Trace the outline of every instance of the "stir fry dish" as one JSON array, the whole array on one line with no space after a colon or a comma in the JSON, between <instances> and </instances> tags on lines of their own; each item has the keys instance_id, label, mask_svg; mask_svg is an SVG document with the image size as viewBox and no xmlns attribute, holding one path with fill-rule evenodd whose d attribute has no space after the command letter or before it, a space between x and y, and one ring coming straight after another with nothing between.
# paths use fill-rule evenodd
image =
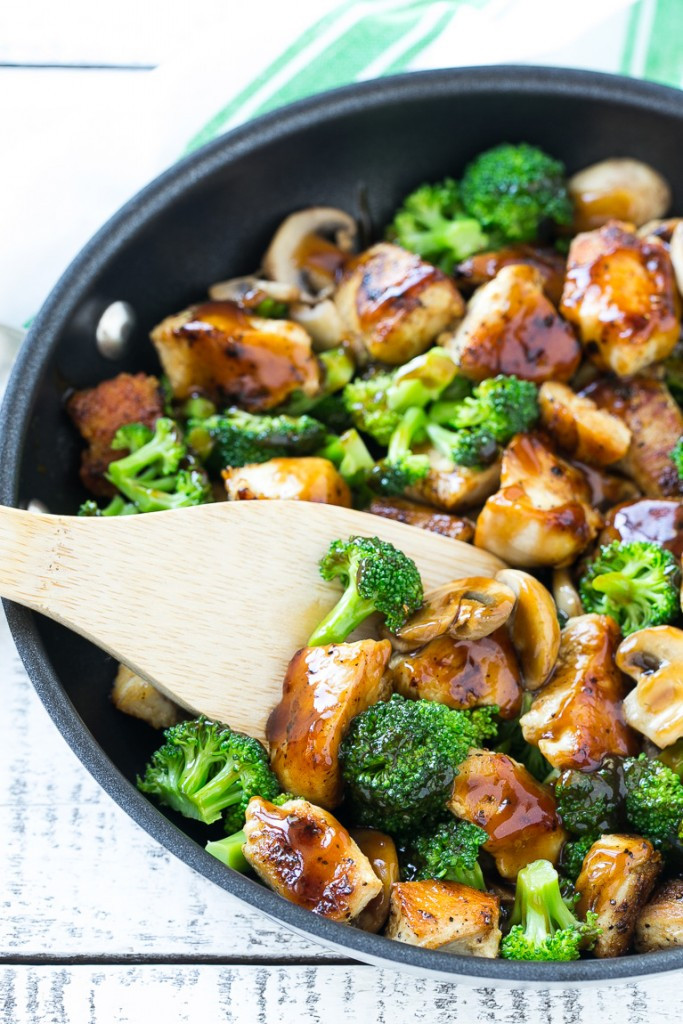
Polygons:
<instances>
[{"instance_id":1,"label":"stir fry dish","mask_svg":"<svg viewBox=\"0 0 683 1024\"><path fill-rule=\"evenodd\" d=\"M165 731L163 741L137 779L141 791L203 832L207 851L229 868L256 876L281 896L318 915L424 948L515 960L556 961L620 956L683 944L683 619L680 596L683 543L683 346L680 339L683 280L683 218L667 217L672 191L657 170L629 158L606 159L568 177L561 162L531 144L502 144L477 156L455 177L417 186L371 243L348 211L319 206L291 213L275 232L257 274L214 283L205 299L164 319L151 333L160 375L124 373L68 397L67 410L85 443L80 476L88 494L81 516L135 515L219 501L290 499L351 506L489 550L505 565L494 577L462 577L428 592L409 556L373 535L339 537L319 556L332 607L288 665L278 706L268 710L267 746L220 723L188 716L149 684L121 665L111 695L117 708Z\"/></svg>"}]
</instances>

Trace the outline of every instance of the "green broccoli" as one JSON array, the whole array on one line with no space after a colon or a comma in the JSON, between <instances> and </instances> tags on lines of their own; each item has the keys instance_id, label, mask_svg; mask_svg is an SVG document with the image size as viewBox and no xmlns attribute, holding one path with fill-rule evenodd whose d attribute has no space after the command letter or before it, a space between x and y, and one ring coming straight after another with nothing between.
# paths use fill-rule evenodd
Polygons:
<instances>
[{"instance_id":1,"label":"green broccoli","mask_svg":"<svg viewBox=\"0 0 683 1024\"><path fill-rule=\"evenodd\" d=\"M408 880L441 879L458 882L480 890L485 888L484 878L478 859L480 848L489 838L485 830L471 823L459 820L450 815L434 827L418 834L410 843L403 861L404 867L403 874Z\"/></svg>"},{"instance_id":2,"label":"green broccoli","mask_svg":"<svg viewBox=\"0 0 683 1024\"><path fill-rule=\"evenodd\" d=\"M596 769L587 772L571 769L563 770L555 784L555 796L559 815L565 828L575 837L593 836L616 831L624 824L626 788L624 778L623 759L608 754Z\"/></svg>"},{"instance_id":3,"label":"green broccoli","mask_svg":"<svg viewBox=\"0 0 683 1024\"><path fill-rule=\"evenodd\" d=\"M92 498L87 500L79 507L78 516L95 517L103 517L137 514L138 510L134 503L128 502L120 495L115 495L105 507L100 508Z\"/></svg>"},{"instance_id":4,"label":"green broccoli","mask_svg":"<svg viewBox=\"0 0 683 1024\"><path fill-rule=\"evenodd\" d=\"M571 961L579 958L581 948L590 948L601 933L601 929L597 925L597 915L589 910L584 923L577 919L562 898L557 871L548 860L538 860L529 864L519 872L517 879L515 901L510 920L511 929L501 942L501 956L508 959L532 961Z\"/></svg>"},{"instance_id":5,"label":"green broccoli","mask_svg":"<svg viewBox=\"0 0 683 1024\"><path fill-rule=\"evenodd\" d=\"M154 753L142 778L138 778L137 786L143 792L154 795L164 804L190 818L211 824L223 815L226 826L231 832L242 827L247 804L253 795L259 795L269 799L277 794L280 788L276 778L270 770L266 751L257 740L200 716L196 719L179 723L164 732L166 743Z\"/></svg>"},{"instance_id":6,"label":"green broccoli","mask_svg":"<svg viewBox=\"0 0 683 1024\"><path fill-rule=\"evenodd\" d=\"M332 461L345 481L354 489L363 487L375 463L362 438L356 429L352 428L339 436L332 435L328 437L325 445L317 454Z\"/></svg>"},{"instance_id":7,"label":"green broccoli","mask_svg":"<svg viewBox=\"0 0 683 1024\"><path fill-rule=\"evenodd\" d=\"M585 835L578 839L566 842L562 849L559 865L560 871L564 878L575 883L581 871L585 857L594 842L601 836L598 832L593 834Z\"/></svg>"},{"instance_id":8,"label":"green broccoli","mask_svg":"<svg viewBox=\"0 0 683 1024\"><path fill-rule=\"evenodd\" d=\"M317 418L329 423L327 415L323 415L323 410L334 410L336 416L340 413L336 402L329 403L351 380L355 371L355 362L342 346L319 353L317 357L321 372L321 383L318 392L312 396L300 391L293 392L284 404L279 407L276 412L296 417L313 412Z\"/></svg>"},{"instance_id":9,"label":"green broccoli","mask_svg":"<svg viewBox=\"0 0 683 1024\"><path fill-rule=\"evenodd\" d=\"M537 421L539 414L537 386L532 382L519 379L513 375L499 375L485 380L476 386L471 395L458 402L436 402L430 411L430 421L457 429L486 430L499 444L506 445L516 433L527 431Z\"/></svg>"},{"instance_id":10,"label":"green broccoli","mask_svg":"<svg viewBox=\"0 0 683 1024\"><path fill-rule=\"evenodd\" d=\"M472 747L479 747L496 733L495 716L498 708L490 707L467 711L454 710L441 703L425 700L408 700L394 693L389 701L376 704L354 718L340 748L340 760L352 816L357 824L373 826L397 836L411 836L415 829L422 829L442 818L457 768Z\"/></svg>"},{"instance_id":11,"label":"green broccoli","mask_svg":"<svg viewBox=\"0 0 683 1024\"><path fill-rule=\"evenodd\" d=\"M442 182L420 186L405 198L387 232L389 238L406 249L419 255L448 273L452 271L454 264L490 246L492 240L483 230L478 220L465 214L460 198L458 184L448 177Z\"/></svg>"},{"instance_id":12,"label":"green broccoli","mask_svg":"<svg viewBox=\"0 0 683 1024\"><path fill-rule=\"evenodd\" d=\"M286 319L288 314L289 308L287 303L274 299L272 296L266 296L252 308L252 313L256 316L271 319Z\"/></svg>"},{"instance_id":13,"label":"green broccoli","mask_svg":"<svg viewBox=\"0 0 683 1024\"><path fill-rule=\"evenodd\" d=\"M678 741L662 750L657 756L657 759L664 763L668 767L683 781L683 739L679 739Z\"/></svg>"},{"instance_id":14,"label":"green broccoli","mask_svg":"<svg viewBox=\"0 0 683 1024\"><path fill-rule=\"evenodd\" d=\"M385 495L400 495L408 488L427 476L430 469L430 462L428 456L423 454L413 454L411 450L413 443L424 435L424 430L427 420L423 410L412 406L403 415L390 440L386 457L378 462L372 471L369 480L371 487Z\"/></svg>"},{"instance_id":15,"label":"green broccoli","mask_svg":"<svg viewBox=\"0 0 683 1024\"><path fill-rule=\"evenodd\" d=\"M673 463L679 478L679 480L683 482L683 436L678 439L678 440L670 454L671 459Z\"/></svg>"},{"instance_id":16,"label":"green broccoli","mask_svg":"<svg viewBox=\"0 0 683 1024\"><path fill-rule=\"evenodd\" d=\"M531 707L533 700L533 694L529 691L525 691L522 700L519 716L511 720L503 721L499 724L496 751L508 755L527 769L534 778L541 782L545 781L552 770L550 765L541 752L538 746L528 743L524 738L520 724L520 720Z\"/></svg>"},{"instance_id":17,"label":"green broccoli","mask_svg":"<svg viewBox=\"0 0 683 1024\"><path fill-rule=\"evenodd\" d=\"M435 423L428 423L426 428L428 436L437 451L457 465L475 468L479 468L491 464L498 457L499 447L495 438L486 428L478 427L454 431Z\"/></svg>"},{"instance_id":18,"label":"green broccoli","mask_svg":"<svg viewBox=\"0 0 683 1024\"><path fill-rule=\"evenodd\" d=\"M357 378L348 383L344 389L343 396L346 408L355 426L383 445L388 445L392 435L400 423L401 414L388 406L387 393L394 380L394 375L390 372L380 372L366 378Z\"/></svg>"},{"instance_id":19,"label":"green broccoli","mask_svg":"<svg viewBox=\"0 0 683 1024\"><path fill-rule=\"evenodd\" d=\"M625 803L627 821L634 831L648 839L666 856L680 859L683 854L683 785L679 776L661 761L648 759L645 753L636 758L629 758L624 761L624 775L626 792Z\"/></svg>"},{"instance_id":20,"label":"green broccoli","mask_svg":"<svg viewBox=\"0 0 683 1024\"><path fill-rule=\"evenodd\" d=\"M245 873L249 869L249 865L242 852L242 848L247 839L246 834L243 830L239 830L220 840L210 841L205 846L206 851L226 866L241 873Z\"/></svg>"},{"instance_id":21,"label":"green broccoli","mask_svg":"<svg viewBox=\"0 0 683 1024\"><path fill-rule=\"evenodd\" d=\"M111 447L117 450L129 449L129 454L109 464L106 477L128 501L133 503L139 512L150 512L196 505L210 501L210 488L204 472L193 464L176 422L167 417L162 417L157 420L153 431L139 423L128 424L120 428L114 436Z\"/></svg>"},{"instance_id":22,"label":"green broccoli","mask_svg":"<svg viewBox=\"0 0 683 1024\"><path fill-rule=\"evenodd\" d=\"M461 184L461 196L466 212L480 222L484 230L498 233L506 240L512 242L528 242L536 240L545 225L571 225L574 210L567 190L564 165L534 146L522 143L499 145L479 155L465 169Z\"/></svg>"},{"instance_id":23,"label":"green broccoli","mask_svg":"<svg viewBox=\"0 0 683 1024\"><path fill-rule=\"evenodd\" d=\"M180 411L182 418L186 420L204 420L216 414L217 409L214 403L206 397L199 395L192 395L183 404Z\"/></svg>"},{"instance_id":24,"label":"green broccoli","mask_svg":"<svg viewBox=\"0 0 683 1024\"><path fill-rule=\"evenodd\" d=\"M326 427L316 419L306 414L296 417L285 415L255 415L234 407L223 414L217 414L201 420L193 419L188 422L187 442L205 461L210 470L217 473L225 467L237 467L252 463L262 463L278 457L309 455L318 450L325 442L327 435Z\"/></svg>"},{"instance_id":25,"label":"green broccoli","mask_svg":"<svg viewBox=\"0 0 683 1024\"><path fill-rule=\"evenodd\" d=\"M646 627L669 623L679 614L679 571L674 554L652 542L643 541L625 542L616 541L602 547L581 578L579 588L581 598L585 612L609 615L618 623L624 636Z\"/></svg>"},{"instance_id":26,"label":"green broccoli","mask_svg":"<svg viewBox=\"0 0 683 1024\"><path fill-rule=\"evenodd\" d=\"M400 628L409 616L422 605L423 591L420 575L413 561L392 545L376 538L354 536L346 540L334 540L320 562L320 572L324 580L331 581L339 577L346 589L338 603L316 628L309 640L309 645L314 646L343 642L350 633L375 611L383 614L388 630L395 631Z\"/></svg>"}]
</instances>

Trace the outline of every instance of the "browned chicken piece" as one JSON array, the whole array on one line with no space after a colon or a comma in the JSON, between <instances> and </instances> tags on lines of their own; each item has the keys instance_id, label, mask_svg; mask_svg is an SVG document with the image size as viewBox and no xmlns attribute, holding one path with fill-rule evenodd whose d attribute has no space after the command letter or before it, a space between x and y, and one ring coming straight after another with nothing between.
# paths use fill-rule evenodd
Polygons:
<instances>
[{"instance_id":1,"label":"browned chicken piece","mask_svg":"<svg viewBox=\"0 0 683 1024\"><path fill-rule=\"evenodd\" d=\"M616 473L607 472L602 469L572 459L572 464L583 474L590 488L592 507L604 514L617 503L633 500L640 497L640 491L633 481Z\"/></svg>"},{"instance_id":2,"label":"browned chicken piece","mask_svg":"<svg viewBox=\"0 0 683 1024\"><path fill-rule=\"evenodd\" d=\"M404 625L393 634L387 632L394 648L404 652L413 651L440 636L447 634L457 639L475 640L493 633L510 618L515 602L515 593L503 583L490 577L467 577L446 583L427 592L424 596L422 607L407 619Z\"/></svg>"},{"instance_id":3,"label":"browned chicken piece","mask_svg":"<svg viewBox=\"0 0 683 1024\"><path fill-rule=\"evenodd\" d=\"M539 403L541 423L559 447L575 459L602 466L616 462L626 454L631 442L631 431L619 418L604 410L599 409L591 399L575 394L567 385L556 382L544 382L539 390Z\"/></svg>"},{"instance_id":4,"label":"browned chicken piece","mask_svg":"<svg viewBox=\"0 0 683 1024\"><path fill-rule=\"evenodd\" d=\"M642 498L617 504L606 514L604 526L599 538L599 544L604 545L617 541L629 542L638 541L654 542L669 550L680 560L683 555L683 501L674 499L656 499Z\"/></svg>"},{"instance_id":5,"label":"browned chicken piece","mask_svg":"<svg viewBox=\"0 0 683 1024\"><path fill-rule=\"evenodd\" d=\"M271 765L283 789L326 807L333 807L341 802L343 785L338 756L339 747L352 718L390 694L391 684L383 675L392 651L390 642L367 639L359 642L304 648L296 653L289 664L283 685L282 699L269 716L266 733L270 748Z\"/></svg>"},{"instance_id":6,"label":"browned chicken piece","mask_svg":"<svg viewBox=\"0 0 683 1024\"><path fill-rule=\"evenodd\" d=\"M510 442L503 455L500 490L488 499L477 521L474 544L494 553L513 566L531 567L540 566L560 567L571 564L595 537L602 521L600 516L592 506L589 486L582 472L556 456L540 436L520 433Z\"/></svg>"},{"instance_id":7,"label":"browned chicken piece","mask_svg":"<svg viewBox=\"0 0 683 1024\"><path fill-rule=\"evenodd\" d=\"M376 933L383 928L389 915L391 891L394 884L399 881L399 866L397 850L393 839L384 833L372 828L356 828L351 831L351 836L368 860L382 884L382 892L368 903L356 920L355 925L365 931Z\"/></svg>"},{"instance_id":8,"label":"browned chicken piece","mask_svg":"<svg viewBox=\"0 0 683 1024\"><path fill-rule=\"evenodd\" d=\"M642 628L625 638L619 646L616 656L616 665L637 683L625 698L623 709L627 723L661 749L669 747L683 737L683 630L669 625Z\"/></svg>"},{"instance_id":9,"label":"browned chicken piece","mask_svg":"<svg viewBox=\"0 0 683 1024\"><path fill-rule=\"evenodd\" d=\"M105 479L104 475L110 462L123 456L125 451L111 449L111 443L117 430L126 423L139 422L151 428L163 413L163 398L158 379L141 373L134 375L123 373L102 382L95 387L74 392L67 401L66 408L73 422L88 445L81 458L80 476L85 487L95 495L108 496L115 494L115 488Z\"/></svg>"},{"instance_id":10,"label":"browned chicken piece","mask_svg":"<svg viewBox=\"0 0 683 1024\"><path fill-rule=\"evenodd\" d=\"M121 664L117 672L111 694L112 703L119 711L145 721L154 728L161 729L167 728L179 722L183 714L180 708L151 684Z\"/></svg>"},{"instance_id":11,"label":"browned chicken piece","mask_svg":"<svg viewBox=\"0 0 683 1024\"><path fill-rule=\"evenodd\" d=\"M552 789L538 782L523 766L507 755L486 750L472 751L459 766L448 806L454 815L477 825L487 831L489 838L483 848L491 854L502 877L513 880L524 866L537 859L546 859L556 864L567 835L560 823Z\"/></svg>"},{"instance_id":12,"label":"browned chicken piece","mask_svg":"<svg viewBox=\"0 0 683 1024\"><path fill-rule=\"evenodd\" d=\"M406 494L411 498L447 512L459 512L468 510L478 505L494 492L500 480L500 459L481 470L457 465L430 445L415 445L414 452L429 456L430 468L428 475L407 490Z\"/></svg>"},{"instance_id":13,"label":"browned chicken piece","mask_svg":"<svg viewBox=\"0 0 683 1024\"><path fill-rule=\"evenodd\" d=\"M584 392L601 408L620 418L632 432L631 446L617 468L633 479L645 496L653 498L674 497L683 493L683 487L669 454L676 441L683 433L683 414L663 382L652 376L643 375L626 380L602 379L589 386Z\"/></svg>"},{"instance_id":14,"label":"browned chicken piece","mask_svg":"<svg viewBox=\"0 0 683 1024\"><path fill-rule=\"evenodd\" d=\"M372 514L404 523L464 542L472 541L474 533L474 524L468 519L450 514L436 511L418 503L402 498L393 498L375 497L367 510Z\"/></svg>"},{"instance_id":15,"label":"browned chicken piece","mask_svg":"<svg viewBox=\"0 0 683 1024\"><path fill-rule=\"evenodd\" d=\"M538 383L548 380L569 381L579 364L581 349L572 327L563 320L544 293L542 275L534 267L521 265L504 266L494 279L479 289L469 302L465 318L454 330L438 338L467 378L478 381L500 374L511 374Z\"/></svg>"},{"instance_id":16,"label":"browned chicken piece","mask_svg":"<svg viewBox=\"0 0 683 1024\"><path fill-rule=\"evenodd\" d=\"M559 305L563 287L566 268L566 258L554 250L522 244L508 246L498 250L478 253L457 265L454 270L454 276L459 287L468 294L493 279L503 267L511 265L528 265L540 272L544 292L555 306Z\"/></svg>"},{"instance_id":17,"label":"browned chicken piece","mask_svg":"<svg viewBox=\"0 0 683 1024\"><path fill-rule=\"evenodd\" d=\"M497 957L502 935L499 926L499 902L497 897L455 882L431 880L400 882L394 885L391 894L391 910L386 932L387 937L419 947L488 958Z\"/></svg>"},{"instance_id":18,"label":"browned chicken piece","mask_svg":"<svg viewBox=\"0 0 683 1024\"><path fill-rule=\"evenodd\" d=\"M626 680L615 664L615 657L620 638L620 631L612 617L588 614L571 619L563 631L558 659L551 681L538 692L530 709L521 719L522 732L527 742L537 745L551 765L560 770L567 768L590 770L596 767L607 753L624 756L639 753L639 739L626 723L623 704L627 689Z\"/></svg>"},{"instance_id":19,"label":"browned chicken piece","mask_svg":"<svg viewBox=\"0 0 683 1024\"><path fill-rule=\"evenodd\" d=\"M373 870L370 863L346 830L331 814L307 801L298 799L290 800L278 807L257 796L248 803L244 828L246 841L242 849L246 859L258 876L284 898L319 915L336 921L347 922L357 917L367 905L382 892L382 883Z\"/></svg>"},{"instance_id":20,"label":"browned chicken piece","mask_svg":"<svg viewBox=\"0 0 683 1024\"><path fill-rule=\"evenodd\" d=\"M646 952L683 945L683 879L677 878L665 882L655 893L652 899L641 911L636 924L634 939L634 947L637 952Z\"/></svg>"},{"instance_id":21,"label":"browned chicken piece","mask_svg":"<svg viewBox=\"0 0 683 1024\"><path fill-rule=\"evenodd\" d=\"M390 669L395 690L407 698L437 701L456 709L470 708L488 705L498 705L502 718L509 719L519 715L522 696L521 676L513 648L505 629L501 628L488 636L475 640L459 640L447 635L433 640L420 650L412 654L397 654L392 658Z\"/></svg>"},{"instance_id":22,"label":"browned chicken piece","mask_svg":"<svg viewBox=\"0 0 683 1024\"><path fill-rule=\"evenodd\" d=\"M229 500L259 500L276 499L309 501L351 507L352 499L348 486L331 462L327 458L311 457L277 458L268 461L224 470L222 474Z\"/></svg>"},{"instance_id":23,"label":"browned chicken piece","mask_svg":"<svg viewBox=\"0 0 683 1024\"><path fill-rule=\"evenodd\" d=\"M584 859L582 869L575 885L580 897L576 912L582 919L590 911L597 913L597 924L603 929L592 952L598 959L624 955L629 947L640 911L647 902L663 865L662 858L649 841L639 836L615 834L602 835L591 847Z\"/></svg>"},{"instance_id":24,"label":"browned chicken piece","mask_svg":"<svg viewBox=\"0 0 683 1024\"><path fill-rule=\"evenodd\" d=\"M152 331L151 336L164 370L168 377L175 398L183 399L198 391L221 404L234 403L253 412L265 411L280 404L296 390L312 396L320 389L320 366L311 348L311 338L303 328L291 321L263 318L251 315L233 301L214 301L195 306L165 319Z\"/></svg>"},{"instance_id":25,"label":"browned chicken piece","mask_svg":"<svg viewBox=\"0 0 683 1024\"><path fill-rule=\"evenodd\" d=\"M335 295L335 302L343 322L352 340L362 345L372 359L391 365L400 365L429 348L439 334L461 317L464 311L464 302L453 282L441 271L400 247L384 242L375 245L361 254L347 266Z\"/></svg>"},{"instance_id":26,"label":"browned chicken piece","mask_svg":"<svg viewBox=\"0 0 683 1024\"><path fill-rule=\"evenodd\" d=\"M595 364L622 377L632 374L669 355L677 342L680 331L680 307L671 261L665 246L656 238L639 238L619 222L611 222L600 229L577 235L571 243L566 280L560 309L564 316L577 326L583 344Z\"/></svg>"}]
</instances>

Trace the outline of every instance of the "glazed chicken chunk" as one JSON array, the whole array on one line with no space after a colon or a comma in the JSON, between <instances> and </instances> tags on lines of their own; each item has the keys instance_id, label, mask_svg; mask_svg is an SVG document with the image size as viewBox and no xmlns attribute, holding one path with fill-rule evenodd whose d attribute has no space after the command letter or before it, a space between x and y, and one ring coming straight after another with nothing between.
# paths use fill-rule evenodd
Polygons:
<instances>
[{"instance_id":1,"label":"glazed chicken chunk","mask_svg":"<svg viewBox=\"0 0 683 1024\"><path fill-rule=\"evenodd\" d=\"M351 507L352 501L349 487L330 461L323 458L308 456L309 457L275 458L263 463L256 463L224 470L222 475L229 500L276 499L309 501Z\"/></svg>"},{"instance_id":2,"label":"glazed chicken chunk","mask_svg":"<svg viewBox=\"0 0 683 1024\"><path fill-rule=\"evenodd\" d=\"M683 879L677 878L664 883L655 893L652 899L642 910L636 924L634 944L637 953L683 945Z\"/></svg>"},{"instance_id":3,"label":"glazed chicken chunk","mask_svg":"<svg viewBox=\"0 0 683 1024\"><path fill-rule=\"evenodd\" d=\"M674 497L683 493L683 485L669 456L677 439L683 435L683 414L671 395L664 382L653 376L642 375L624 380L609 379L600 380L585 389L584 393L602 409L619 418L631 430L632 438L630 446L617 467L633 480L644 495L651 498Z\"/></svg>"},{"instance_id":4,"label":"glazed chicken chunk","mask_svg":"<svg viewBox=\"0 0 683 1024\"><path fill-rule=\"evenodd\" d=\"M595 537L601 524L601 517L592 507L590 489L583 473L555 455L540 436L519 434L509 444L503 456L500 490L488 499L477 521L474 544L490 551L512 565L525 567L544 566L560 567L571 564Z\"/></svg>"},{"instance_id":5,"label":"glazed chicken chunk","mask_svg":"<svg viewBox=\"0 0 683 1024\"><path fill-rule=\"evenodd\" d=\"M624 422L607 411L599 409L590 399L576 394L566 385L556 382L545 382L539 390L539 405L542 424L560 448L576 459L601 466L616 462L625 455L631 442L631 432Z\"/></svg>"},{"instance_id":6,"label":"glazed chicken chunk","mask_svg":"<svg viewBox=\"0 0 683 1024\"><path fill-rule=\"evenodd\" d=\"M448 807L453 814L484 829L489 837L483 848L493 856L498 870L503 878L514 879L522 868L536 859L544 859L556 863L567 834L560 824L552 790L539 782L523 766L507 755L486 750L472 751L459 766Z\"/></svg>"},{"instance_id":7,"label":"glazed chicken chunk","mask_svg":"<svg viewBox=\"0 0 683 1024\"><path fill-rule=\"evenodd\" d=\"M271 753L271 765L284 789L326 807L334 807L341 801L343 784L338 757L339 747L352 718L390 694L390 682L383 676L391 653L390 642L367 639L359 642L304 648L296 653L289 665L283 685L282 699L269 716L266 733Z\"/></svg>"},{"instance_id":8,"label":"glazed chicken chunk","mask_svg":"<svg viewBox=\"0 0 683 1024\"><path fill-rule=\"evenodd\" d=\"M472 541L474 533L474 525L470 520L447 513L440 512L404 498L394 498L376 497L371 501L368 511L372 514L404 523L464 542Z\"/></svg>"},{"instance_id":9,"label":"glazed chicken chunk","mask_svg":"<svg viewBox=\"0 0 683 1024\"><path fill-rule=\"evenodd\" d=\"M680 305L670 258L665 246L656 237L639 238L623 224L613 221L597 230L577 235L571 243L565 284L560 309L564 316L577 326L583 344L596 365L621 377L633 374L670 354L677 342L680 331Z\"/></svg>"},{"instance_id":10,"label":"glazed chicken chunk","mask_svg":"<svg viewBox=\"0 0 683 1024\"><path fill-rule=\"evenodd\" d=\"M163 729L170 727L181 719L182 713L180 708L148 681L143 679L121 663L118 668L111 694L112 703L119 711L145 721L154 728Z\"/></svg>"},{"instance_id":11,"label":"glazed chicken chunk","mask_svg":"<svg viewBox=\"0 0 683 1024\"><path fill-rule=\"evenodd\" d=\"M555 306L559 305L561 297L566 269L566 258L554 250L523 244L515 244L496 250L477 253L455 266L454 275L458 286L467 294L494 279L502 268L511 265L526 265L535 269L540 273L544 292Z\"/></svg>"},{"instance_id":12,"label":"glazed chicken chunk","mask_svg":"<svg viewBox=\"0 0 683 1024\"><path fill-rule=\"evenodd\" d=\"M321 916L346 923L357 917L368 903L382 892L382 884L368 860L343 826L329 813L305 800L293 799L277 807L259 797L253 797L247 808L245 827L246 841L242 849L245 858L259 877L283 897Z\"/></svg>"},{"instance_id":13,"label":"glazed chicken chunk","mask_svg":"<svg viewBox=\"0 0 683 1024\"><path fill-rule=\"evenodd\" d=\"M133 375L123 373L104 381L94 387L74 392L68 400L66 407L70 417L89 447L82 453L80 475L84 486L95 495L108 496L115 494L115 488L106 480L104 475L110 462L123 456L125 452L111 449L111 443L117 430L125 424L138 421L152 428L157 419L164 414L163 399L158 379L141 373Z\"/></svg>"},{"instance_id":14,"label":"glazed chicken chunk","mask_svg":"<svg viewBox=\"0 0 683 1024\"><path fill-rule=\"evenodd\" d=\"M154 328L151 337L176 399L185 399L197 391L224 405L235 403L253 412L265 411L280 404L296 390L311 396L318 391L320 383L319 364L311 348L311 338L303 328L291 321L270 319L251 315L234 302L228 300L208 302L167 318Z\"/></svg>"},{"instance_id":15,"label":"glazed chicken chunk","mask_svg":"<svg viewBox=\"0 0 683 1024\"><path fill-rule=\"evenodd\" d=\"M468 510L482 502L497 489L500 478L500 460L480 469L457 465L431 445L415 445L414 452L428 455L430 467L427 475L406 490L407 496L446 512L459 512Z\"/></svg>"},{"instance_id":16,"label":"glazed chicken chunk","mask_svg":"<svg viewBox=\"0 0 683 1024\"><path fill-rule=\"evenodd\" d=\"M397 883L392 887L390 916L385 935L396 940L429 949L439 949L445 952L491 958L497 957L501 936L499 921L499 903L497 897L455 882L430 880Z\"/></svg>"},{"instance_id":17,"label":"glazed chicken chunk","mask_svg":"<svg viewBox=\"0 0 683 1024\"><path fill-rule=\"evenodd\" d=\"M537 745L552 766L560 770L567 768L590 770L596 767L606 754L631 755L638 753L639 739L626 723L623 702L626 692L626 680L615 664L615 657L620 638L619 628L611 617L591 614L572 618L563 631L557 663L551 680L536 695L531 708L521 719L522 732L527 742Z\"/></svg>"},{"instance_id":18,"label":"glazed chicken chunk","mask_svg":"<svg viewBox=\"0 0 683 1024\"><path fill-rule=\"evenodd\" d=\"M639 836L614 834L602 835L591 847L586 856L576 884L580 897L576 912L583 918L589 910L597 913L597 924L603 929L594 948L594 955L598 958L616 957L628 951L639 913L647 902L663 865L662 858L649 841Z\"/></svg>"},{"instance_id":19,"label":"glazed chicken chunk","mask_svg":"<svg viewBox=\"0 0 683 1024\"><path fill-rule=\"evenodd\" d=\"M383 242L373 246L352 261L343 275L335 295L335 304L350 338L364 348L371 359L398 366L425 351L443 331L463 315L464 302L452 280L435 267L400 247Z\"/></svg>"},{"instance_id":20,"label":"glazed chicken chunk","mask_svg":"<svg viewBox=\"0 0 683 1024\"><path fill-rule=\"evenodd\" d=\"M543 291L543 277L535 267L516 264L503 267L492 281L480 288L469 302L465 318L456 328L439 339L466 377L478 381L501 374L509 374L538 383L548 380L568 381L580 363L580 346L572 328L564 322Z\"/></svg>"}]
</instances>

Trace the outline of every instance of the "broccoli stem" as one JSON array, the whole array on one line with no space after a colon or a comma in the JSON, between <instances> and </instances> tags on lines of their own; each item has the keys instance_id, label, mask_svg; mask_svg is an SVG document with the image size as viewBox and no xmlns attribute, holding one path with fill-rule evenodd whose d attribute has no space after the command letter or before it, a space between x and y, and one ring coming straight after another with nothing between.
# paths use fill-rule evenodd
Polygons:
<instances>
[{"instance_id":1,"label":"broccoli stem","mask_svg":"<svg viewBox=\"0 0 683 1024\"><path fill-rule=\"evenodd\" d=\"M243 795L243 788L240 782L240 774L233 762L229 762L208 782L192 795L191 800L200 813L201 819L207 824L211 824L219 819L223 811L228 807L240 802Z\"/></svg>"},{"instance_id":2,"label":"broccoli stem","mask_svg":"<svg viewBox=\"0 0 683 1024\"><path fill-rule=\"evenodd\" d=\"M486 887L482 870L478 862L471 868L460 867L457 872L457 877L454 876L451 880L456 881L462 884L478 890L483 891Z\"/></svg>"},{"instance_id":3,"label":"broccoli stem","mask_svg":"<svg viewBox=\"0 0 683 1024\"><path fill-rule=\"evenodd\" d=\"M361 597L353 583L349 583L340 600L330 612L319 624L309 639L308 646L319 646L343 642L347 636L361 624L376 609L373 601Z\"/></svg>"},{"instance_id":4,"label":"broccoli stem","mask_svg":"<svg viewBox=\"0 0 683 1024\"><path fill-rule=\"evenodd\" d=\"M605 594L615 601L626 604L632 601L636 593L636 588L632 578L626 577L626 568L620 571L605 573L593 578L592 583L593 588L599 592Z\"/></svg>"},{"instance_id":5,"label":"broccoli stem","mask_svg":"<svg viewBox=\"0 0 683 1024\"><path fill-rule=\"evenodd\" d=\"M205 847L206 851L226 866L242 873L248 870L249 865L241 850L247 838L243 829L221 840L208 842Z\"/></svg>"},{"instance_id":6,"label":"broccoli stem","mask_svg":"<svg viewBox=\"0 0 683 1024\"><path fill-rule=\"evenodd\" d=\"M525 928L526 934L534 933L533 940L542 943L555 928L561 929L575 927L578 921L563 901L559 887L557 873L551 863L545 860L538 860L525 867L518 875L516 899L510 921L511 926L521 924L524 919L523 908L526 907Z\"/></svg>"}]
</instances>

